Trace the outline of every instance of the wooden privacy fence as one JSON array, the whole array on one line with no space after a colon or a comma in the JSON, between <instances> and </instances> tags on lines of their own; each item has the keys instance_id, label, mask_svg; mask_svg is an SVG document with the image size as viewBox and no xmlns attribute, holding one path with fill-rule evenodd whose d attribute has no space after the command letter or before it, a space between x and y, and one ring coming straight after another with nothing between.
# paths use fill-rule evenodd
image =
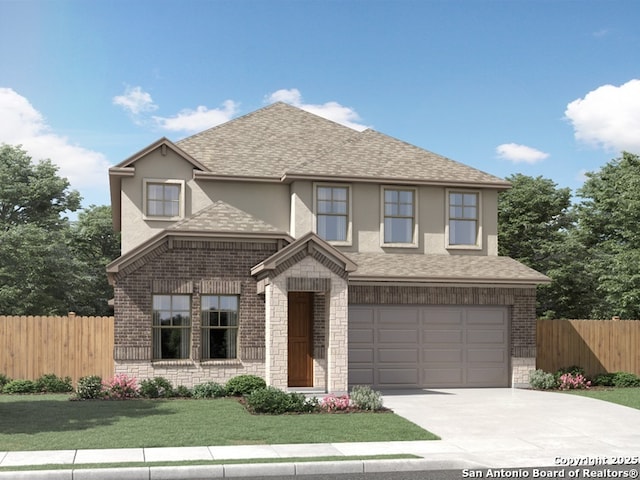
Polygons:
<instances>
[{"instance_id":1,"label":"wooden privacy fence","mask_svg":"<svg viewBox=\"0 0 640 480\"><path fill-rule=\"evenodd\" d=\"M591 376L601 373L624 371L640 375L640 320L541 320L537 320L537 368L550 372L554 372L561 368L576 365L585 369L586 374Z\"/></svg>"},{"instance_id":2,"label":"wooden privacy fence","mask_svg":"<svg viewBox=\"0 0 640 480\"><path fill-rule=\"evenodd\" d=\"M83 317L70 313L67 317L49 316L0 316L0 373L14 379L23 379L34 380L44 374L53 373L61 377L70 376L75 384L80 377L88 375L98 375L105 379L111 378L114 373L113 351L114 343L114 317Z\"/></svg>"}]
</instances>

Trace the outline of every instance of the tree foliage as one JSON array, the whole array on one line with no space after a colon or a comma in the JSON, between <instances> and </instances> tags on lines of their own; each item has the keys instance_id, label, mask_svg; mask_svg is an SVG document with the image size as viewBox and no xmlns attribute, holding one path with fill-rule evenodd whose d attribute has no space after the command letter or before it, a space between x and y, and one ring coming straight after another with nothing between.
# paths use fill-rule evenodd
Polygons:
<instances>
[{"instance_id":1,"label":"tree foliage","mask_svg":"<svg viewBox=\"0 0 640 480\"><path fill-rule=\"evenodd\" d=\"M44 315L65 314L70 311L88 315L101 315L110 313L107 302L113 293L107 283L105 265L119 255L119 238L111 226L110 207L93 207L79 213L78 223L69 222L64 213L79 210L80 196L77 191L71 190L68 180L58 176L56 168L48 159L35 164L22 148L2 145L0 149L0 314L17 315Z\"/></svg>"}]
</instances>

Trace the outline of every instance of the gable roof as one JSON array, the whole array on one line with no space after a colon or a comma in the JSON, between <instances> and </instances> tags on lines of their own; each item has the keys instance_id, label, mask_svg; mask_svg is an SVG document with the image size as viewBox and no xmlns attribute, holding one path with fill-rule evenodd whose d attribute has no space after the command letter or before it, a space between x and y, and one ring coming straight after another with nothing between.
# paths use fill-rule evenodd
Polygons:
<instances>
[{"instance_id":1,"label":"gable roof","mask_svg":"<svg viewBox=\"0 0 640 480\"><path fill-rule=\"evenodd\" d=\"M548 277L530 268L511 258L502 256L466 255L425 254L357 253L347 253L348 257L352 259L358 266L358 270L350 274L350 282L377 282L382 281L405 282L464 283L514 284L532 285L551 282Z\"/></svg>"}]
</instances>

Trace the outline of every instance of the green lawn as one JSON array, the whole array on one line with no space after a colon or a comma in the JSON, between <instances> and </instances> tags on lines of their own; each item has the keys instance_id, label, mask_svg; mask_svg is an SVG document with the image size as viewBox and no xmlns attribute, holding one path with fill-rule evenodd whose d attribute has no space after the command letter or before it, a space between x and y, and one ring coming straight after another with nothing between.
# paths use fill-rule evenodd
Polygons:
<instances>
[{"instance_id":1,"label":"green lawn","mask_svg":"<svg viewBox=\"0 0 640 480\"><path fill-rule=\"evenodd\" d=\"M388 413L312 414L271 416L250 414L234 399L194 400L69 401L67 395L0 396L0 451L112 448L262 444L348 442L411 440L433 440L439 437L394 414Z\"/></svg>"},{"instance_id":2,"label":"green lawn","mask_svg":"<svg viewBox=\"0 0 640 480\"><path fill-rule=\"evenodd\" d=\"M567 392L574 394L585 396L626 406L637 409L640 409L640 388L608 388L606 389L572 390Z\"/></svg>"}]
</instances>

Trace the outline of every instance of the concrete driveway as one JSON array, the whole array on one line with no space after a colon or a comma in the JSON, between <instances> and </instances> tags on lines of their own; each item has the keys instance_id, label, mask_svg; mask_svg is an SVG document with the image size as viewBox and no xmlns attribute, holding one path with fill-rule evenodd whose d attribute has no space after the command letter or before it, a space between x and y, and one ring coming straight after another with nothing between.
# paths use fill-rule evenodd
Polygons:
<instances>
[{"instance_id":1,"label":"concrete driveway","mask_svg":"<svg viewBox=\"0 0 640 480\"><path fill-rule=\"evenodd\" d=\"M464 460L474 465L479 464L491 467L538 466L552 466L581 459L612 458L622 456L640 457L640 410L569 394L516 389L439 389L384 392L384 404L398 414L441 437L443 441L428 445L427 457L442 460Z\"/></svg>"}]
</instances>

